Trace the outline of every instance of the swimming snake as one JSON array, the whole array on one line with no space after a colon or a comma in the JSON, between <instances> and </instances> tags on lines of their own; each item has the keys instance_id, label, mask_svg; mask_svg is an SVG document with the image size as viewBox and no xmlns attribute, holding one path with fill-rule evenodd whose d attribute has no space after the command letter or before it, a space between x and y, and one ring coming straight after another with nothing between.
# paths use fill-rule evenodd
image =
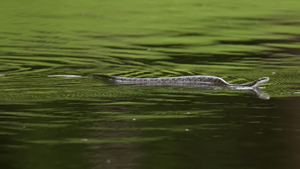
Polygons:
<instances>
[{"instance_id":1,"label":"swimming snake","mask_svg":"<svg viewBox=\"0 0 300 169\"><path fill-rule=\"evenodd\" d=\"M219 86L221 86L233 88L256 88L265 83L269 81L269 77L264 77L260 78L257 80L249 83L243 84L231 84L227 82L223 79L219 77L213 76L188 76L172 77L150 78L130 78L117 76L103 75L92 75L97 78L99 78L98 77L110 80L111 81L118 84L132 84L153 85L174 85L178 84L179 85L181 84L192 85Z\"/></svg>"},{"instance_id":2,"label":"swimming snake","mask_svg":"<svg viewBox=\"0 0 300 169\"><path fill-rule=\"evenodd\" d=\"M269 81L269 77L264 77L260 78L257 80L249 83L241 84L231 84L227 82L223 79L219 77L213 76L188 76L172 77L150 78L130 78L118 76L104 75L93 75L94 78L97 78L106 79L116 84L136 84L144 86L166 85L181 86L204 87L215 87L217 86L222 87L239 90L245 90L248 92L258 96L259 98L264 99L269 99L269 95L266 93L262 92L259 88L261 85Z\"/></svg>"}]
</instances>

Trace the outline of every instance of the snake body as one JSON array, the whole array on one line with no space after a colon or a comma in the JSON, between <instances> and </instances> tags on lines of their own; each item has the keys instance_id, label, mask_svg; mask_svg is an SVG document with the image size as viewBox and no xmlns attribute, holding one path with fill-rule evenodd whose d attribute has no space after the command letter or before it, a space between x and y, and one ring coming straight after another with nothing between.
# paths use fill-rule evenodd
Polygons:
<instances>
[{"instance_id":1,"label":"snake body","mask_svg":"<svg viewBox=\"0 0 300 169\"><path fill-rule=\"evenodd\" d=\"M264 77L260 78L257 80L249 83L243 84L231 84L227 82L223 79L219 77L213 76L187 76L173 77L151 78L130 78L117 76L103 75L93 75L94 77L107 79L114 82L114 83L121 84L131 84L152 85L193 85L198 86L196 85L211 86L221 86L233 88L256 88L270 80L269 79L268 77Z\"/></svg>"}]
</instances>

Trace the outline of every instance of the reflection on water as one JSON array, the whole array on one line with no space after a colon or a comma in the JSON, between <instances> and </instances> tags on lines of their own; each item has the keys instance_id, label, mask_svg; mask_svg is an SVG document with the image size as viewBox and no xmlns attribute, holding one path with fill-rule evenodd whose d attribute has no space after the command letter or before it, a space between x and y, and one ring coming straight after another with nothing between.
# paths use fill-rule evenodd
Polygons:
<instances>
[{"instance_id":1,"label":"reflection on water","mask_svg":"<svg viewBox=\"0 0 300 169\"><path fill-rule=\"evenodd\" d=\"M73 167L106 168L155 168L159 163L167 168L219 168L225 166L229 168L259 168L265 165L275 168L281 168L287 165L292 166L298 166L297 161L294 157L298 156L297 146L298 134L300 127L297 122L299 118L297 115L299 98L272 98L268 100L262 100L244 91L220 90L203 90L191 87L187 88L180 86L139 86L103 84L98 80L90 78L79 78L65 77L49 78L45 77L35 78L29 77L19 81L11 81L10 88L2 86L1 102L0 129L2 153L0 154L2 163L12 168L39 167L48 166L62 168L68 167L71 163ZM19 82L26 86L26 90L19 86ZM31 83L26 84L26 79Z\"/></svg>"},{"instance_id":2,"label":"reflection on water","mask_svg":"<svg viewBox=\"0 0 300 169\"><path fill-rule=\"evenodd\" d=\"M162 168L166 169L199 168L245 168L249 169L264 168L280 169L285 168L299 168L299 101L300 96L299 43L299 1L289 0L284 2L274 1L270 3L231 0L224 2L207 0L171 1L163 0L158 2L148 1L80 1L13 1L3 0L0 9L1 24L0 31L0 163L2 168L102 168L106 169L125 168ZM104 83L91 77L93 73L137 78L205 75L218 76L233 84L242 84L261 77L270 77L270 82L264 85L265 89L254 91L232 90L208 87L172 86L150 86L116 85ZM271 98L266 100L259 98Z\"/></svg>"}]
</instances>

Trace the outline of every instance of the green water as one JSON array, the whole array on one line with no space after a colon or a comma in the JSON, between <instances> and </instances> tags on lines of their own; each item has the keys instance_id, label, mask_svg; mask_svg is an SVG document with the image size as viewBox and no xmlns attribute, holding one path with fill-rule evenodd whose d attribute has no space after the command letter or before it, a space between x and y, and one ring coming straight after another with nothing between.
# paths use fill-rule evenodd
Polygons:
<instances>
[{"instance_id":1,"label":"green water","mask_svg":"<svg viewBox=\"0 0 300 169\"><path fill-rule=\"evenodd\" d=\"M300 52L300 1L293 0L279 1L234 0L222 1L218 0L188 1L167 0L155 1L128 1L64 0L66 1L20 0L14 1L2 0L0 9L0 166L6 168L102 168L106 169L125 168L135 169L156 168L170 169L195 168L239 168L251 169L266 168L299 168L299 142L300 60L298 56ZM242 90L170 86L151 86L117 85L93 78L92 74L114 75L128 77L162 77L204 75L218 76L233 84L240 84L250 82L262 77L269 77L270 81L263 85L262 91L269 95L270 99L264 100L249 92ZM77 75L80 77L49 77L49 75Z\"/></svg>"}]
</instances>

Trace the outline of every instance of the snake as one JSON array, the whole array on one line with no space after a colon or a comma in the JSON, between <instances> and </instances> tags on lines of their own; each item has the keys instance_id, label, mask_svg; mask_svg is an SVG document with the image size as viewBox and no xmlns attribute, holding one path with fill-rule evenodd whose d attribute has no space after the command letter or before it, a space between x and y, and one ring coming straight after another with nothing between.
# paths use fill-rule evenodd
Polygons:
<instances>
[{"instance_id":1,"label":"snake","mask_svg":"<svg viewBox=\"0 0 300 169\"><path fill-rule=\"evenodd\" d=\"M118 76L104 75L93 75L93 77L107 79L117 84L131 84L152 85L188 85L192 86L193 85L198 86L196 85L209 86L221 86L238 89L248 89L257 88L263 84L269 81L269 77L262 77L255 81L249 83L243 84L231 84L227 82L223 79L219 77L213 76L186 76L172 77L150 78L131 78Z\"/></svg>"},{"instance_id":2,"label":"snake","mask_svg":"<svg viewBox=\"0 0 300 169\"><path fill-rule=\"evenodd\" d=\"M269 81L269 77L262 77L255 81L249 83L241 84L231 84L227 82L223 79L219 77L213 76L198 76L200 75L192 76L186 76L172 77L150 78L131 78L118 76L106 75L93 75L94 78L97 78L106 79L116 84L136 84L145 86L166 85L182 86L205 87L217 87L217 86L229 88L235 90L245 90L250 93L255 95L260 98L266 100L270 98L270 96L266 93L262 92L259 88L261 85Z\"/></svg>"}]
</instances>

